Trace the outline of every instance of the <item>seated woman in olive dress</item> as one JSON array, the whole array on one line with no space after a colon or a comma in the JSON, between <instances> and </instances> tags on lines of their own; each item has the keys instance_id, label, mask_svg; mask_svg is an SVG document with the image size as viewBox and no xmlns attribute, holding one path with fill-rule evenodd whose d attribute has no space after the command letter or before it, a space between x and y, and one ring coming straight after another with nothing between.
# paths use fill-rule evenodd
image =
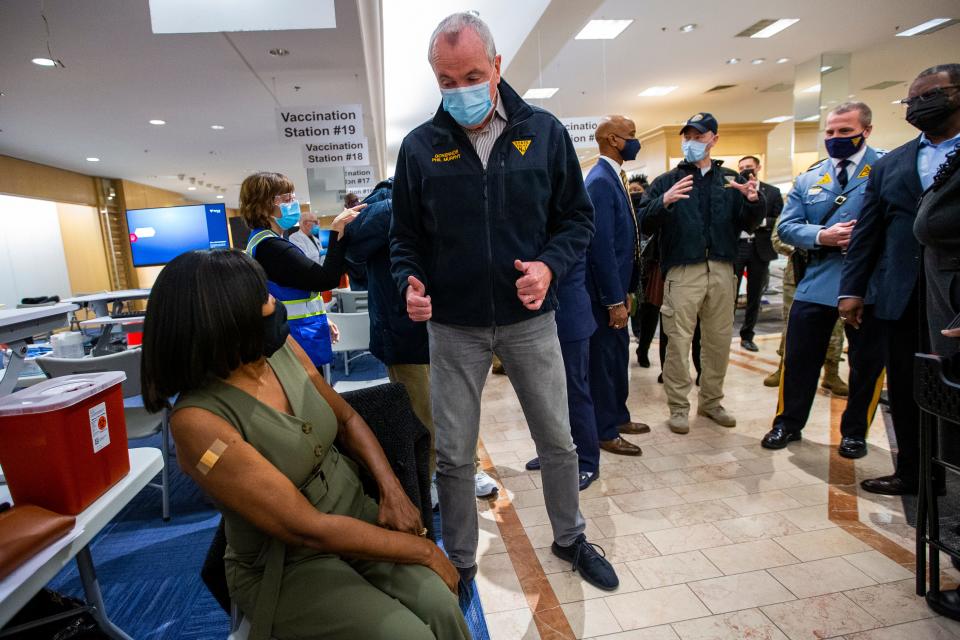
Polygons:
<instances>
[{"instance_id":1,"label":"seated woman in olive dress","mask_svg":"<svg viewBox=\"0 0 960 640\"><path fill-rule=\"evenodd\" d=\"M251 640L271 638L456 639L471 637L455 597L459 574L439 548L426 538L419 511L404 493L377 440L361 417L327 384L298 344L289 337L284 307L269 295L264 270L251 258L234 249L183 253L164 268L152 289L144 330L142 377L145 406L153 412L169 405L167 399L179 394L170 422L181 468L218 502L224 518L227 541L226 576L231 598L252 624ZM335 439L375 477L381 495L379 504L363 493L354 462L338 452Z\"/></svg>"}]
</instances>

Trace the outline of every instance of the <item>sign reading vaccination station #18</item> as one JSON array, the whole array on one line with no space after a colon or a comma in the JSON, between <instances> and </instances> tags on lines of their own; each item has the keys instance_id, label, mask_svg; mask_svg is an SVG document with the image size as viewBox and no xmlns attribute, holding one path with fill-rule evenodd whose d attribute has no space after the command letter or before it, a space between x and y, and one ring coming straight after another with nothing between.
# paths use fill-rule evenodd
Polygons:
<instances>
[{"instance_id":1,"label":"sign reading vaccination station #18","mask_svg":"<svg viewBox=\"0 0 960 640\"><path fill-rule=\"evenodd\" d=\"M305 168L310 168L358 166L364 166L369 165L370 161L367 138L363 137L348 141L309 143L302 145L303 155L303 164Z\"/></svg>"},{"instance_id":2,"label":"sign reading vaccination station #18","mask_svg":"<svg viewBox=\"0 0 960 640\"><path fill-rule=\"evenodd\" d=\"M596 116L592 117L582 117L560 118L561 122L567 130L575 148L591 148L596 147L596 143L594 135L599 123L601 117Z\"/></svg>"}]
</instances>

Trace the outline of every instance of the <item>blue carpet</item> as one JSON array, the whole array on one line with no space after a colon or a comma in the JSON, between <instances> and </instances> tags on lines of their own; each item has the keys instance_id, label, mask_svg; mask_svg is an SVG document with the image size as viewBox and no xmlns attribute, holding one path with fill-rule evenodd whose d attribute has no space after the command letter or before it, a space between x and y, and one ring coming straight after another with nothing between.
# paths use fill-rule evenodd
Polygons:
<instances>
[{"instance_id":1,"label":"blue carpet","mask_svg":"<svg viewBox=\"0 0 960 640\"><path fill-rule=\"evenodd\" d=\"M172 460L170 472L171 485L170 500L172 520L166 524L161 521L159 491L149 487L140 492L127 506L93 541L91 549L108 614L117 625L137 640L224 640L229 632L229 619L203 585L199 571L219 521L219 515L210 503L205 501L199 489ZM386 377L386 367L375 358L367 355L353 361L349 377L342 374L342 358L334 371L334 380L365 380ZM470 600L460 603L475 640L490 640L475 585ZM83 597L75 563L71 563L51 581L49 588L78 597ZM138 446L160 447L159 435L133 443ZM439 516L435 517L435 530L439 532Z\"/></svg>"}]
</instances>

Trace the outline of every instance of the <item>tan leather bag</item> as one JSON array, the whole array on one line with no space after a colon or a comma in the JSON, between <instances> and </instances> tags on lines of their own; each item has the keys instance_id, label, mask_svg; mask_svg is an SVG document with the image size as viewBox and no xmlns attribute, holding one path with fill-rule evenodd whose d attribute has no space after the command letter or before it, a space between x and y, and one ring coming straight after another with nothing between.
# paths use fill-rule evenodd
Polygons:
<instances>
[{"instance_id":1,"label":"tan leather bag","mask_svg":"<svg viewBox=\"0 0 960 640\"><path fill-rule=\"evenodd\" d=\"M0 514L0 579L4 578L25 562L58 539L73 530L76 518L55 513L33 505L13 506Z\"/></svg>"}]
</instances>

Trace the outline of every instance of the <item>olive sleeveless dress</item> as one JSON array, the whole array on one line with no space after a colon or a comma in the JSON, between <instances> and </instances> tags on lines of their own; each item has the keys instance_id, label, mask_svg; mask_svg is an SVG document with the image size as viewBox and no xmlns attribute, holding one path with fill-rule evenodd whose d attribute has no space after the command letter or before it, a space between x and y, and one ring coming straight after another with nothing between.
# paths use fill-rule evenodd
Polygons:
<instances>
[{"instance_id":1,"label":"olive sleeveless dress","mask_svg":"<svg viewBox=\"0 0 960 640\"><path fill-rule=\"evenodd\" d=\"M226 576L231 598L253 625L249 640L323 638L413 640L470 638L469 633L456 598L434 572L424 566L355 560L303 547L290 547L269 536L232 511L221 507L227 540ZM353 462L340 454L334 443L339 427L333 411L314 386L292 349L286 345L267 360L285 391L293 416L274 409L226 382L217 379L202 389L182 395L173 411L190 406L206 410L230 423L244 439L296 486L318 511L361 519L373 525L379 512L376 502L364 494Z\"/></svg>"}]
</instances>

